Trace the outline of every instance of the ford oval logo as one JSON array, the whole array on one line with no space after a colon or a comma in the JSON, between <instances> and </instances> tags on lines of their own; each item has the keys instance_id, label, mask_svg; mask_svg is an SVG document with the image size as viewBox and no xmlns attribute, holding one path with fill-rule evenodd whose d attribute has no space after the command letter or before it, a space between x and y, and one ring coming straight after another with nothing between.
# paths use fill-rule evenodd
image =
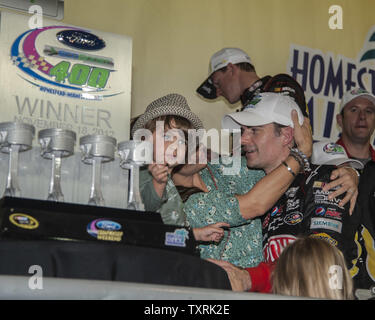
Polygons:
<instances>
[{"instance_id":1,"label":"ford oval logo","mask_svg":"<svg viewBox=\"0 0 375 320\"><path fill-rule=\"evenodd\" d=\"M96 224L99 229L112 231L116 231L121 229L121 225L113 221L107 220L100 220L102 221L98 221L97 224Z\"/></svg>"},{"instance_id":2,"label":"ford oval logo","mask_svg":"<svg viewBox=\"0 0 375 320\"><path fill-rule=\"evenodd\" d=\"M84 31L74 30L65 30L60 32L56 34L57 40L66 45L77 49L88 50L98 50L103 49L106 45L104 40L93 34Z\"/></svg>"}]
</instances>

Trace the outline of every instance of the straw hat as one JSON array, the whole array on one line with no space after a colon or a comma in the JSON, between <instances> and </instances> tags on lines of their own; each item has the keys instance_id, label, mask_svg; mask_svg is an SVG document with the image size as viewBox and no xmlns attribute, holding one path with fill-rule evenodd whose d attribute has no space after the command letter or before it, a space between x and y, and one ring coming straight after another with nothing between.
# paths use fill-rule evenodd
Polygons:
<instances>
[{"instance_id":1,"label":"straw hat","mask_svg":"<svg viewBox=\"0 0 375 320\"><path fill-rule=\"evenodd\" d=\"M135 131L139 129L144 128L147 122L161 116L169 115L173 115L182 117L189 121L196 130L200 129L204 129L203 125L200 119L191 110L187 102L186 98L181 95L177 94L169 94L154 101L148 105L145 111L135 122L131 131L132 136L134 136Z\"/></svg>"}]
</instances>

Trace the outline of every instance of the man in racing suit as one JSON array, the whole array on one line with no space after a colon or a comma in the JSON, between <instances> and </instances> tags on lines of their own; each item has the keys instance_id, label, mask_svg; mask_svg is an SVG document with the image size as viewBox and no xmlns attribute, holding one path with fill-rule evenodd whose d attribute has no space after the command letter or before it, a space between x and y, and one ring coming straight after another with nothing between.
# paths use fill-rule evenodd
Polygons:
<instances>
[{"instance_id":1,"label":"man in racing suit","mask_svg":"<svg viewBox=\"0 0 375 320\"><path fill-rule=\"evenodd\" d=\"M224 261L215 261L226 270L230 278L240 279L237 288L234 282L234 290L248 290L262 292L269 292L271 288L270 275L274 264L285 247L299 236L311 236L325 239L342 250L349 268L354 252L354 240L355 228L350 220L357 215L355 211L350 217L348 205L342 206L342 201L337 193L328 194L332 172L336 167L332 165L314 166L310 165L304 155L292 148L294 144L293 137L293 125L290 115L292 109L299 111L294 99L273 93L262 93L255 98L250 106L246 107L243 111L226 115L223 119L223 127L227 129L235 129L241 127L242 131L241 142L244 148L248 166L254 168L261 168L268 174L276 167L281 164L296 178L285 194L280 198L272 208L262 216L263 250L265 262L261 263L258 267L241 270ZM305 170L301 173L293 172L286 160L289 155L293 155L303 163ZM241 214L252 208L240 207ZM302 117L300 112L298 118Z\"/></svg>"}]
</instances>

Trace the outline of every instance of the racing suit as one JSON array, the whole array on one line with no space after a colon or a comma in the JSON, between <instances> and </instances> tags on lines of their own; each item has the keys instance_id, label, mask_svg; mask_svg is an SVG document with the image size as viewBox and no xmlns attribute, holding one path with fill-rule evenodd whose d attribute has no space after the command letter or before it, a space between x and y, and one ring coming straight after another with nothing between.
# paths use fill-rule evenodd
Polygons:
<instances>
[{"instance_id":1,"label":"racing suit","mask_svg":"<svg viewBox=\"0 0 375 320\"><path fill-rule=\"evenodd\" d=\"M270 277L273 268L283 249L292 242L299 236L310 236L319 238L327 241L341 250L345 258L348 268L352 266L352 260L355 256L355 248L354 237L356 229L356 221L358 213L356 210L351 217L349 214L349 203L343 207L339 206L340 198L335 198L328 201L328 193L322 190L325 184L329 183L331 172L337 167L325 165L323 166L313 166L312 171L308 174L299 174L286 192L269 211L262 215L263 253L265 261L255 268L247 268L252 280L252 291L265 292L270 292L271 288Z\"/></svg>"},{"instance_id":2,"label":"racing suit","mask_svg":"<svg viewBox=\"0 0 375 320\"><path fill-rule=\"evenodd\" d=\"M353 266L350 270L351 275L353 278L355 288L368 289L375 285L375 202L375 151L370 144L369 147L371 160L369 160L361 171L361 175L358 189L359 193L357 201L358 210L360 210L360 215L357 225L357 232L355 236L356 250L356 257L353 262ZM341 138L336 142L345 148L349 158L353 158L346 148Z\"/></svg>"}]
</instances>

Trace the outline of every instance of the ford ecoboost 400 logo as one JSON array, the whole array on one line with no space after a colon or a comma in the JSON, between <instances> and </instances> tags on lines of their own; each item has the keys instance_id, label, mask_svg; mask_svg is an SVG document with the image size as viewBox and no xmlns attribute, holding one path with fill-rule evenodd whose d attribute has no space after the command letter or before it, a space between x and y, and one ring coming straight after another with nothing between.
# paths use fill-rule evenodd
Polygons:
<instances>
[{"instance_id":1,"label":"ford ecoboost 400 logo","mask_svg":"<svg viewBox=\"0 0 375 320\"><path fill-rule=\"evenodd\" d=\"M11 47L11 58L13 62L23 73L18 75L31 84L39 87L41 91L67 97L91 100L101 100L104 98L114 96L123 92L114 92L106 94L108 81L112 72L115 71L114 66L114 62L112 58L96 54L95 50L97 51L106 47L105 41L93 34L75 27L57 26L49 26L38 29L28 30L17 37Z\"/></svg>"}]
</instances>

